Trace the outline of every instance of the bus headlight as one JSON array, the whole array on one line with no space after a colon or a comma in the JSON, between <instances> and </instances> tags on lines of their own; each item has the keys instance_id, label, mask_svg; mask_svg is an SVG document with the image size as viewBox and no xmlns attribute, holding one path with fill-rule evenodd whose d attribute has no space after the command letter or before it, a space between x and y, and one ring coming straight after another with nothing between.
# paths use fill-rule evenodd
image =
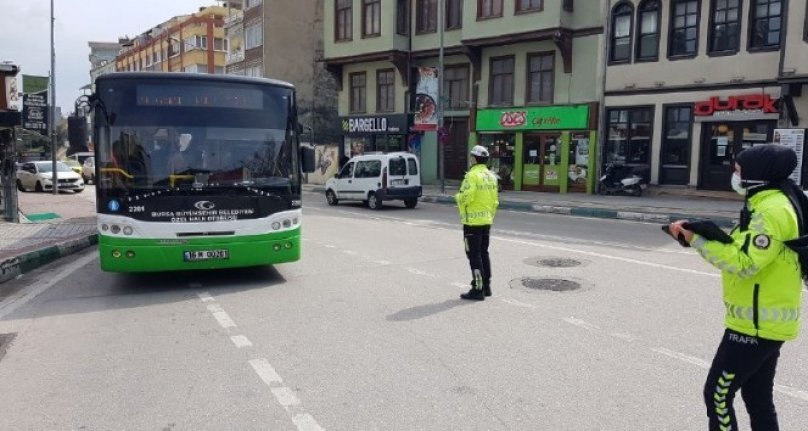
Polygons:
<instances>
[{"instance_id":1,"label":"bus headlight","mask_svg":"<svg viewBox=\"0 0 808 431\"><path fill-rule=\"evenodd\" d=\"M271 226L273 230L278 230L282 227L281 226L280 222L276 222L278 221L274 222L273 222Z\"/></svg>"},{"instance_id":2,"label":"bus headlight","mask_svg":"<svg viewBox=\"0 0 808 431\"><path fill-rule=\"evenodd\" d=\"M118 225L112 225L110 229L113 234L117 234L120 233L121 229L122 228Z\"/></svg>"},{"instance_id":3,"label":"bus headlight","mask_svg":"<svg viewBox=\"0 0 808 431\"><path fill-rule=\"evenodd\" d=\"M133 228L130 226L125 226L123 229L123 233L128 236L133 234Z\"/></svg>"},{"instance_id":4,"label":"bus headlight","mask_svg":"<svg viewBox=\"0 0 808 431\"><path fill-rule=\"evenodd\" d=\"M292 223L290 219L286 219L284 220L283 221L283 227L285 228L290 228Z\"/></svg>"},{"instance_id":5,"label":"bus headlight","mask_svg":"<svg viewBox=\"0 0 808 431\"><path fill-rule=\"evenodd\" d=\"M102 224L101 226L101 230L105 232L109 230L109 226L106 224Z\"/></svg>"}]
</instances>

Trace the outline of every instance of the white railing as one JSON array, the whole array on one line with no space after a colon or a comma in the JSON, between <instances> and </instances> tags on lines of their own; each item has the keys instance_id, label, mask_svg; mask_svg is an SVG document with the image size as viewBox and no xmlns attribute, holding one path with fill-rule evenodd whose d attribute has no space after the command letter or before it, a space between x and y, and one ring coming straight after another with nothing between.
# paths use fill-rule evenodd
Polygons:
<instances>
[{"instance_id":1,"label":"white railing","mask_svg":"<svg viewBox=\"0 0 808 431\"><path fill-rule=\"evenodd\" d=\"M225 28L228 27L235 25L243 21L243 14L237 14L226 17L223 24Z\"/></svg>"},{"instance_id":2,"label":"white railing","mask_svg":"<svg viewBox=\"0 0 808 431\"><path fill-rule=\"evenodd\" d=\"M245 59L245 55L243 51L236 51L238 52L227 53L225 56L225 60L227 65L243 61Z\"/></svg>"}]
</instances>

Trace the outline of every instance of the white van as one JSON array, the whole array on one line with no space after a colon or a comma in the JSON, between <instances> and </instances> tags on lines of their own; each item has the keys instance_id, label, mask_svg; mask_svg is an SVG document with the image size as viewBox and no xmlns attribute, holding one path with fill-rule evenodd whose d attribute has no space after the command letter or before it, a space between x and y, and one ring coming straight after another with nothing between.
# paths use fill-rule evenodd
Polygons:
<instances>
[{"instance_id":1,"label":"white van","mask_svg":"<svg viewBox=\"0 0 808 431\"><path fill-rule=\"evenodd\" d=\"M407 208L413 208L417 205L418 199L422 194L419 161L414 154L406 152L396 152L392 153L369 153L351 158L335 176L327 181L325 186L328 205L337 205L340 200L348 200L363 201L372 209L379 209L384 201L391 200L402 200Z\"/></svg>"}]
</instances>

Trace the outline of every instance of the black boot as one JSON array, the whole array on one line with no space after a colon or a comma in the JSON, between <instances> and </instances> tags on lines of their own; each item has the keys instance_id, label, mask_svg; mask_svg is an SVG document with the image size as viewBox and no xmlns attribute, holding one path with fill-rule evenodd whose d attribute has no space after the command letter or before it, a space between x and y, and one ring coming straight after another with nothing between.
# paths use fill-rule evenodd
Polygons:
<instances>
[{"instance_id":1,"label":"black boot","mask_svg":"<svg viewBox=\"0 0 808 431\"><path fill-rule=\"evenodd\" d=\"M485 297L489 297L492 296L491 288L490 285L484 285L483 288L483 292Z\"/></svg>"},{"instance_id":2,"label":"black boot","mask_svg":"<svg viewBox=\"0 0 808 431\"><path fill-rule=\"evenodd\" d=\"M478 289L472 288L466 293L460 295L461 299L472 300L481 301L485 299L485 296L482 289Z\"/></svg>"}]
</instances>

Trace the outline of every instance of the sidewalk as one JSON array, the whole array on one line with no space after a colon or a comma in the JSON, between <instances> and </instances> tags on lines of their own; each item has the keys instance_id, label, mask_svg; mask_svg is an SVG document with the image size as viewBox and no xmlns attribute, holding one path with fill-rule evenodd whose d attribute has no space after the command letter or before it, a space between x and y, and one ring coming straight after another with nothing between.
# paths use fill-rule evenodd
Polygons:
<instances>
[{"instance_id":1,"label":"sidewalk","mask_svg":"<svg viewBox=\"0 0 808 431\"><path fill-rule=\"evenodd\" d=\"M50 193L31 193L19 192L18 197L21 214L21 223L0 222L0 283L13 279L24 273L60 258L69 255L96 243L97 237L94 190L89 189L77 195L70 192L54 195Z\"/></svg>"},{"instance_id":2,"label":"sidewalk","mask_svg":"<svg viewBox=\"0 0 808 431\"><path fill-rule=\"evenodd\" d=\"M502 191L499 196L501 209L538 213L546 213L587 217L630 220L648 222L668 223L676 220L685 219L707 218L726 228L733 227L742 206L742 200L666 195L634 197L630 196L609 196L578 194ZM424 187L421 201L451 205L455 204L453 197L458 189L457 185L447 185L442 194L440 186L428 185ZM319 185L304 185L304 191L324 193L324 187Z\"/></svg>"}]
</instances>

